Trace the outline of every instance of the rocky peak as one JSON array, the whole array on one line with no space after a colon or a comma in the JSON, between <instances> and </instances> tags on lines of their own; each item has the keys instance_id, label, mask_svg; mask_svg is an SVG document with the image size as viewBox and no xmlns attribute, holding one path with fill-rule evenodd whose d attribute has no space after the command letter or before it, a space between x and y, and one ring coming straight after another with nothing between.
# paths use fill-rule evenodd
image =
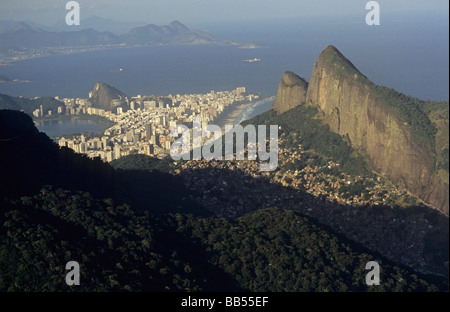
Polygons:
<instances>
[{"instance_id":1,"label":"rocky peak","mask_svg":"<svg viewBox=\"0 0 450 312\"><path fill-rule=\"evenodd\" d=\"M365 84L371 84L370 80L369 80L354 66L352 62L345 57L335 46L329 45L322 51L317 61L314 66L314 71L325 71L329 74L336 76L344 77L353 79Z\"/></svg>"},{"instance_id":2,"label":"rocky peak","mask_svg":"<svg viewBox=\"0 0 450 312\"><path fill-rule=\"evenodd\" d=\"M97 82L94 87L92 92L90 94L89 99L93 106L94 107L103 109L108 111L112 111L118 106L122 106L125 102L126 97L127 97L124 93L117 89L103 82Z\"/></svg>"},{"instance_id":3,"label":"rocky peak","mask_svg":"<svg viewBox=\"0 0 450 312\"><path fill-rule=\"evenodd\" d=\"M178 33L188 32L190 30L186 26L177 20L174 21L170 23L170 27L176 31Z\"/></svg>"},{"instance_id":4,"label":"rocky peak","mask_svg":"<svg viewBox=\"0 0 450 312\"><path fill-rule=\"evenodd\" d=\"M272 108L279 114L287 111L304 102L319 108L322 120L328 124L331 130L349 139L353 147L360 151L368 160L372 171L400 184L423 201L449 215L449 200L448 183L436 171L434 161L436 155L433 146L435 139L433 132L426 127L429 122L419 106L409 101L407 96L376 85L368 79L335 47L330 45L323 50L314 66L312 75L309 83L291 72L284 73L279 85L277 96Z\"/></svg>"},{"instance_id":5,"label":"rocky peak","mask_svg":"<svg viewBox=\"0 0 450 312\"><path fill-rule=\"evenodd\" d=\"M279 86L275 101L271 108L279 114L280 114L293 108L305 102L308 86L308 82L294 73L287 70L282 76Z\"/></svg>"}]
</instances>

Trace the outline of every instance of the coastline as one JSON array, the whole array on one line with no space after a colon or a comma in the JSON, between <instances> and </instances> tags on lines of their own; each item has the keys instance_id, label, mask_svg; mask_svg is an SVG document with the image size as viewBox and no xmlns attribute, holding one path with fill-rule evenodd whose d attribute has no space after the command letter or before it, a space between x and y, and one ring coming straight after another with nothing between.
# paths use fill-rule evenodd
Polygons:
<instances>
[{"instance_id":1,"label":"coastline","mask_svg":"<svg viewBox=\"0 0 450 312\"><path fill-rule=\"evenodd\" d=\"M255 103L252 102L244 102L246 103L241 103L233 104L225 108L223 112L215 119L211 122L217 125L221 128L222 132L224 132L225 126L226 125L233 125L236 118L249 106Z\"/></svg>"},{"instance_id":2,"label":"coastline","mask_svg":"<svg viewBox=\"0 0 450 312\"><path fill-rule=\"evenodd\" d=\"M184 44L143 44L127 45L121 44L100 46L96 46L61 48L56 48L52 50L46 50L44 47L41 53L24 55L19 57L15 56L8 56L0 54L0 66L8 66L16 62L32 59L52 56L63 55L70 55L75 54L92 52L104 50L110 50L127 48L146 47L173 46L189 46L193 45L197 46L208 45L221 45L216 42L207 43L191 44L188 43Z\"/></svg>"},{"instance_id":3,"label":"coastline","mask_svg":"<svg viewBox=\"0 0 450 312\"><path fill-rule=\"evenodd\" d=\"M225 125L235 125L236 123L240 124L237 121L242 119L242 114L246 112L249 107L251 111L253 105L260 106L259 102L260 103L268 102L271 106L276 96L267 96L256 101L240 103L236 103L229 106L225 108L225 109L216 119L212 121L212 123L219 126L224 133ZM249 119L248 116L244 120Z\"/></svg>"}]
</instances>

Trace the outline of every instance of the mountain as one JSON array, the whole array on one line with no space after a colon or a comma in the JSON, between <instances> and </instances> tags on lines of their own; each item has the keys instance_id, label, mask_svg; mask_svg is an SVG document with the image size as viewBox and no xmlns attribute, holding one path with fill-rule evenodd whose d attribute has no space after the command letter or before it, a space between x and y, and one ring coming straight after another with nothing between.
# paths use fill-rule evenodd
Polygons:
<instances>
[{"instance_id":1,"label":"mountain","mask_svg":"<svg viewBox=\"0 0 450 312\"><path fill-rule=\"evenodd\" d=\"M0 109L20 110L31 116L34 110L39 109L42 105L43 114L46 115L50 110L53 112L57 112L58 108L61 108L64 113L65 109L65 104L55 98L46 96L47 97L31 98L33 99L22 97L14 97L4 94L0 94Z\"/></svg>"},{"instance_id":2,"label":"mountain","mask_svg":"<svg viewBox=\"0 0 450 312\"><path fill-rule=\"evenodd\" d=\"M9 25L8 31L0 34L0 50L6 51L9 49L35 49L65 47L88 47L110 45L118 45L177 44L183 45L190 44L206 44L214 42L214 38L205 32L201 31L190 30L180 22L176 21L166 26L149 25L141 27L137 27L124 34L119 36L109 31L99 31L92 28L83 29L76 31L65 31L57 32L49 31L36 27L32 27L25 23L20 23L13 25Z\"/></svg>"},{"instance_id":3,"label":"mountain","mask_svg":"<svg viewBox=\"0 0 450 312\"><path fill-rule=\"evenodd\" d=\"M448 151L448 141L437 140L438 125L432 121L425 111L427 106L434 104L406 96L391 89L374 84L366 77L334 46L328 46L323 50L314 66L312 75L308 85L305 104L319 108L321 119L336 133L348 139L353 147L369 160L369 166L372 171L406 187L409 191L428 204L448 215L449 211L448 173L440 172L441 163L445 163L445 155ZM278 112L282 112L294 105L300 105L303 100L303 94L299 95L291 91L292 87L283 83L283 77L273 109ZM448 112L446 117L448 130Z\"/></svg>"},{"instance_id":4,"label":"mountain","mask_svg":"<svg viewBox=\"0 0 450 312\"><path fill-rule=\"evenodd\" d=\"M208 215L204 210L184 199L186 191L181 181L174 176L157 171L150 173L146 171L116 171L108 164L103 162L99 159L90 159L83 155L77 154L71 149L65 147L61 148L46 135L38 131L31 117L24 113L12 110L0 110L0 167L2 174L2 178L0 182L0 197L5 196L12 197L33 194L46 185L68 189L89 192L95 196L107 196L121 202L125 202L156 213L160 212L179 211L179 209L187 209L198 214Z\"/></svg>"},{"instance_id":5,"label":"mountain","mask_svg":"<svg viewBox=\"0 0 450 312\"><path fill-rule=\"evenodd\" d=\"M206 44L211 43L215 40L213 37L205 32L199 31L191 31L184 25L178 21L173 21L170 25L160 26L151 24L141 27L137 27L132 29L127 33L121 36L122 41L129 45L161 44Z\"/></svg>"},{"instance_id":6,"label":"mountain","mask_svg":"<svg viewBox=\"0 0 450 312\"><path fill-rule=\"evenodd\" d=\"M292 72L288 71L283 74L279 85L277 93L276 98L271 108L279 114L283 113L301 104L306 102L306 94L308 87L308 83L302 78L298 76Z\"/></svg>"},{"instance_id":7,"label":"mountain","mask_svg":"<svg viewBox=\"0 0 450 312\"><path fill-rule=\"evenodd\" d=\"M111 32L117 35L123 34L127 32L131 29L135 27L140 27L146 24L142 22L123 22L97 16L94 15L82 20L81 18L80 25L75 27L67 25L64 20L54 24L50 27L51 31L78 31L82 29L87 29L92 28L98 31L103 32Z\"/></svg>"},{"instance_id":8,"label":"mountain","mask_svg":"<svg viewBox=\"0 0 450 312\"><path fill-rule=\"evenodd\" d=\"M27 114L31 116L34 110L38 109L42 106L44 116L50 111L55 112L60 108L65 112L65 104L53 97L40 97L36 98L14 97L0 93L0 109L22 110ZM103 82L97 82L94 86L93 90L90 92L89 101L92 107L116 112L117 107L122 107L124 111L128 108L127 101L127 95L115 88Z\"/></svg>"},{"instance_id":9,"label":"mountain","mask_svg":"<svg viewBox=\"0 0 450 312\"><path fill-rule=\"evenodd\" d=\"M85 46L108 45L120 44L119 38L111 32L99 32L91 28L77 31L52 32L43 30L39 28L29 26L25 23L19 23L13 27L10 31L0 34L0 50L15 49L31 49L53 47L74 47Z\"/></svg>"},{"instance_id":10,"label":"mountain","mask_svg":"<svg viewBox=\"0 0 450 312\"><path fill-rule=\"evenodd\" d=\"M123 107L125 110L127 106L126 103L127 96L119 90L105 83L101 82L97 82L94 87L93 91L89 95L89 100L93 107L103 109L107 111L116 111L117 107Z\"/></svg>"}]
</instances>

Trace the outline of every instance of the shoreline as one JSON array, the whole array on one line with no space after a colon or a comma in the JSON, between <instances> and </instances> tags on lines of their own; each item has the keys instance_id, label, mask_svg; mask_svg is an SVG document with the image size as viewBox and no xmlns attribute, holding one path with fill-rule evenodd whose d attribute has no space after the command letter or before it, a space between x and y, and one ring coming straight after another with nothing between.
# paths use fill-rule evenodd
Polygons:
<instances>
[{"instance_id":1,"label":"shoreline","mask_svg":"<svg viewBox=\"0 0 450 312\"><path fill-rule=\"evenodd\" d=\"M149 47L172 46L202 46L215 45L219 46L221 44L217 42L210 42L212 43L188 44L147 44L125 45L120 44L116 45L95 46L66 48L55 48L53 51L50 46L49 50L44 49L43 47L42 54L34 54L28 55L17 58L14 56L5 56L0 54L0 66L9 66L16 62L32 59L47 57L51 56L68 55L76 54L81 53L86 53L105 50L110 50L126 48Z\"/></svg>"},{"instance_id":2,"label":"shoreline","mask_svg":"<svg viewBox=\"0 0 450 312\"><path fill-rule=\"evenodd\" d=\"M234 104L233 104L229 106L214 120L213 119L213 123L217 125L221 128L222 132L224 132L225 126L226 125L233 125L237 117L248 107L253 104L255 103L253 102L244 102L246 103Z\"/></svg>"}]
</instances>

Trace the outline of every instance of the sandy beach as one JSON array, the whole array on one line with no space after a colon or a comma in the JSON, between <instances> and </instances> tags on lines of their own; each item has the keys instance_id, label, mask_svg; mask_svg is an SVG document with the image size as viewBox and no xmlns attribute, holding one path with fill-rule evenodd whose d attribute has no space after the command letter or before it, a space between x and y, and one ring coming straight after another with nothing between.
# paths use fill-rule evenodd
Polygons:
<instances>
[{"instance_id":1,"label":"sandy beach","mask_svg":"<svg viewBox=\"0 0 450 312\"><path fill-rule=\"evenodd\" d=\"M222 131L224 132L225 125L233 125L234 122L237 117L249 106L255 103L251 102L248 103L238 104L234 104L227 107L225 109L212 123L221 127Z\"/></svg>"}]
</instances>

